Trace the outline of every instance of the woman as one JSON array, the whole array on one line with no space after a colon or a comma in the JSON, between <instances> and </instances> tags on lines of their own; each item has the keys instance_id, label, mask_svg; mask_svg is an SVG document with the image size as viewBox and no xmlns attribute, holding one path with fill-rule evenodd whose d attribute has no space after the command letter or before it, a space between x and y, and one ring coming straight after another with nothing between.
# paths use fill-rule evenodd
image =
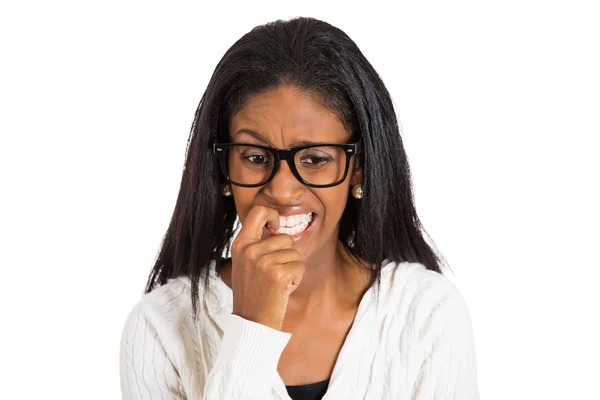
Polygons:
<instances>
[{"instance_id":1,"label":"woman","mask_svg":"<svg viewBox=\"0 0 600 400\"><path fill-rule=\"evenodd\" d=\"M381 79L346 33L320 20L300 18L256 27L233 45L219 62L197 110L191 132L178 200L144 296L128 317L121 343L121 385L124 399L477 399L478 393L472 329L467 309L455 287L441 274L440 260L424 239L413 202L410 173L391 99Z\"/></svg>"}]
</instances>

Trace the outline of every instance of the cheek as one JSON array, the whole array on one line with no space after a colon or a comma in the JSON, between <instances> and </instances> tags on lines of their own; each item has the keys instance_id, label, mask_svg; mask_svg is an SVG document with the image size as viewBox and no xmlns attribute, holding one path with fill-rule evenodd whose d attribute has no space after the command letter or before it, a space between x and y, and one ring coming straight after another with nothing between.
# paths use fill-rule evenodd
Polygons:
<instances>
[{"instance_id":1,"label":"cheek","mask_svg":"<svg viewBox=\"0 0 600 400\"><path fill-rule=\"evenodd\" d=\"M254 204L254 200L258 192L258 189L248 188L240 188L233 186L233 196L237 214L241 222L243 222L246 216L252 208Z\"/></svg>"},{"instance_id":2,"label":"cheek","mask_svg":"<svg viewBox=\"0 0 600 400\"><path fill-rule=\"evenodd\" d=\"M348 197L348 188L344 185L340 185L335 187L321 190L317 195L321 201L325 210L325 221L329 224L338 224L344 211Z\"/></svg>"}]
</instances>

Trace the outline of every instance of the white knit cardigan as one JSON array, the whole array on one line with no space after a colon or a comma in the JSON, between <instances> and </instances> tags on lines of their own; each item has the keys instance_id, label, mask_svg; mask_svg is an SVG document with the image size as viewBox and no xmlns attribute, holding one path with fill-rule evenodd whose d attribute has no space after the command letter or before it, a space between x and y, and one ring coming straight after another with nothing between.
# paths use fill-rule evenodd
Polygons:
<instances>
[{"instance_id":1,"label":"white knit cardigan","mask_svg":"<svg viewBox=\"0 0 600 400\"><path fill-rule=\"evenodd\" d=\"M193 320L189 278L177 278L143 296L130 313L122 334L120 354L120 380L123 399L168 399L211 400L290 399L276 369L280 356L291 337L291 333L281 332L232 314L233 291L214 273L214 262L211 268L209 289L205 292L203 282L199 282L200 298L197 324ZM388 263L383 264L379 302L374 299L375 287L371 287L362 298L355 319L338 356L324 400L369 399L377 400L396 399L431 400L446 399L469 400L479 399L474 342L469 312L456 286L444 276L416 263Z\"/></svg>"}]
</instances>

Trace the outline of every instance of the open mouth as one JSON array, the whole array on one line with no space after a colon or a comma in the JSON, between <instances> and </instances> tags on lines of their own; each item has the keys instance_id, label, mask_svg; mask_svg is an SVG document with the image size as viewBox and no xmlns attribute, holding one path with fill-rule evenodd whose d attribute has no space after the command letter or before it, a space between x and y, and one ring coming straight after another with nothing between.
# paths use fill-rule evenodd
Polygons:
<instances>
[{"instance_id":1,"label":"open mouth","mask_svg":"<svg viewBox=\"0 0 600 400\"><path fill-rule=\"evenodd\" d=\"M304 214L300 214L285 216L280 216L279 227L275 232L271 227L267 226L269 230L277 234L286 234L292 236L298 235L304 233L311 225L314 219L314 214L311 212Z\"/></svg>"}]
</instances>

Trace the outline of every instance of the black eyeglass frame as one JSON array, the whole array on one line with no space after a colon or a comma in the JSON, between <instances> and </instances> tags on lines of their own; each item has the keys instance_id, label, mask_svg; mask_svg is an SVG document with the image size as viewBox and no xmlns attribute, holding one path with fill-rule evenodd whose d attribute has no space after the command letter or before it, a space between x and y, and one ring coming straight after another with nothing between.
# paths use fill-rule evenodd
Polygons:
<instances>
[{"instance_id":1,"label":"black eyeglass frame","mask_svg":"<svg viewBox=\"0 0 600 400\"><path fill-rule=\"evenodd\" d=\"M213 152L219 160L225 179L231 184L242 187L259 187L268 184L274 177L278 171L281 161L287 161L289 167L296 179L306 186L317 188L327 188L339 185L346 179L348 173L350 162L353 156L360 153L361 149L361 140L348 144L326 144L318 143L286 149L278 149L254 144L242 143L213 143ZM342 178L338 181L331 184L321 185L312 184L303 179L297 169L294 160L295 155L300 151L311 148L320 147L324 146L331 147L335 147L343 149L346 156L345 170ZM237 146L250 146L262 149L270 152L274 157L274 165L270 175L265 181L258 184L243 184L232 181L228 171L227 161L224 155L227 148L235 147Z\"/></svg>"}]
</instances>

